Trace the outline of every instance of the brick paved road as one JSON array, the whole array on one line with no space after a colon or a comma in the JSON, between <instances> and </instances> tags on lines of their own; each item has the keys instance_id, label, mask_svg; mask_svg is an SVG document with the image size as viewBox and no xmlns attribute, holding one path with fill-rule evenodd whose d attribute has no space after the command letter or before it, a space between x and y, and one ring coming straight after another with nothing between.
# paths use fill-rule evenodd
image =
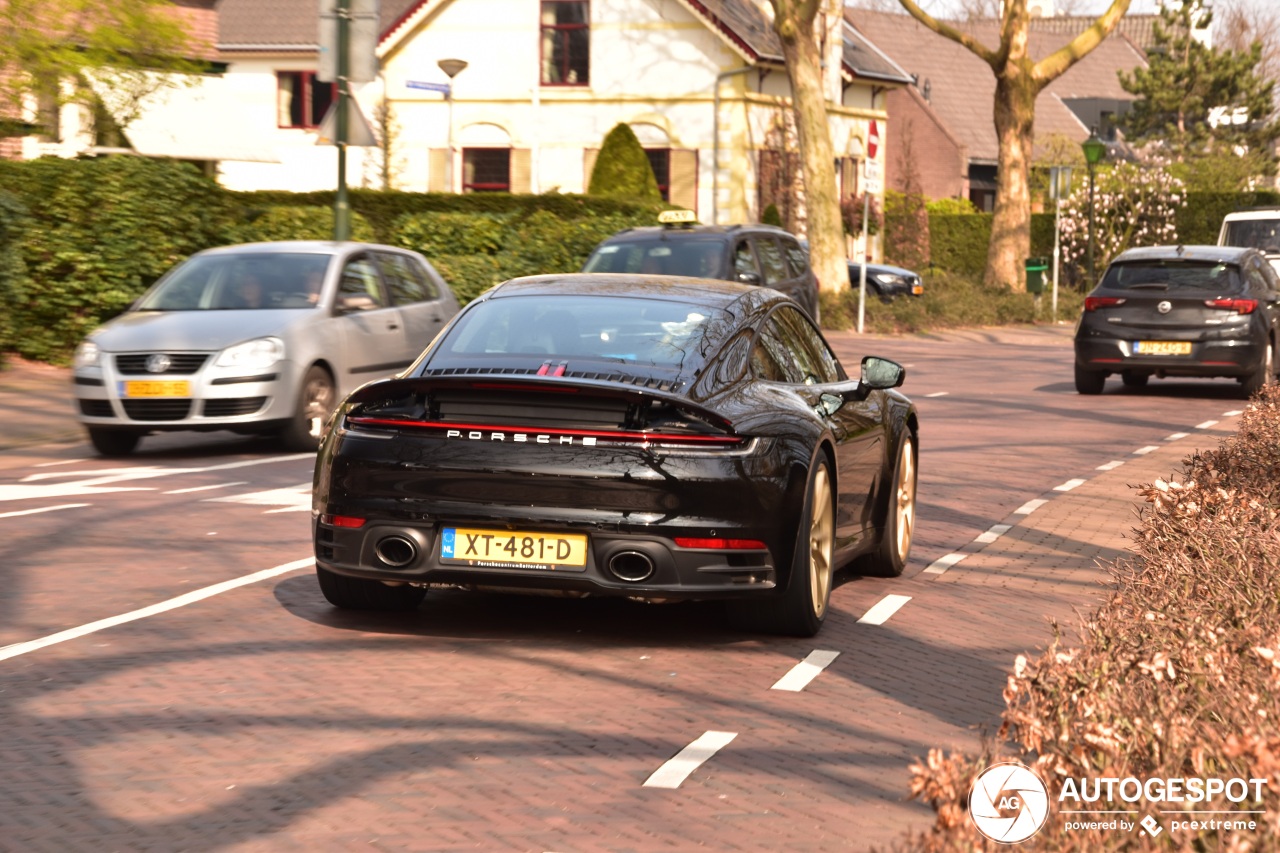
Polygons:
<instances>
[{"instance_id":1,"label":"brick paved road","mask_svg":"<svg viewBox=\"0 0 1280 853\"><path fill-rule=\"evenodd\" d=\"M1094 563L1123 551L1136 501L1130 486L1173 473L1189 450L1213 443L1233 427L1231 385L1157 386L1142 396L1114 391L1085 403L1071 391L1066 337L1053 329L925 339L836 339L849 364L863 348L910 363L908 387L922 409L922 506L917 553L905 579L848 579L835 593L830 621L816 641L751 636L728 629L711 605L657 605L434 593L417 613L389 617L339 613L325 604L306 568L0 661L0 849L7 850L810 850L867 850L931 819L925 807L904 800L909 762L932 746L970 749L998 720L1000 690L1013 657L1048 640L1047 616L1065 620L1097 598L1106 576ZM308 478L306 459L272 461L270 448L201 441L197 457L166 444L123 465L84 458L83 445L24 446L0 456L0 490L44 475L143 467L163 477L114 484L151 489L80 496L83 508L16 516L39 501L0 502L0 526L10 543L0 571L0 644L32 639L307 556L306 513L208 497L269 492L277 498ZM737 735L675 790L642 786L660 765L708 730ZM799 693L769 688L815 648L840 655ZM890 593L911 599L882 625L857 621ZM996 525L1011 525L991 542L977 540Z\"/></svg>"}]
</instances>

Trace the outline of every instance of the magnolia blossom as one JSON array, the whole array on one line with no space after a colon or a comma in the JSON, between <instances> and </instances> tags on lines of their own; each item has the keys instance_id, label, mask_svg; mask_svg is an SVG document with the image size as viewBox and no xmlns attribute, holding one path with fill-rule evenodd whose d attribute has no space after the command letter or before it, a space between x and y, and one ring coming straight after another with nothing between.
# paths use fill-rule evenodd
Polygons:
<instances>
[{"instance_id":1,"label":"magnolia blossom","mask_svg":"<svg viewBox=\"0 0 1280 853\"><path fill-rule=\"evenodd\" d=\"M1110 169L1096 172L1093 206L1094 216L1093 232L1095 269L1101 270L1118 254L1131 247L1177 243L1175 213L1185 202L1184 183L1168 172L1165 162L1154 159L1144 163L1121 163ZM1066 263L1083 266L1086 260L1089 234L1089 189L1087 179L1061 206L1060 229L1063 258Z\"/></svg>"}]
</instances>

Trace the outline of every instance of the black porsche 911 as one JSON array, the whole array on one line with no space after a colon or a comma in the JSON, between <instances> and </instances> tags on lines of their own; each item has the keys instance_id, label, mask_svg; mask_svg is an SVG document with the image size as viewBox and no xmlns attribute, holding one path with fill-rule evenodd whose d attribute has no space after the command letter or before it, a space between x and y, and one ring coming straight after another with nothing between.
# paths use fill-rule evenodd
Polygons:
<instances>
[{"instance_id":1,"label":"black porsche 911","mask_svg":"<svg viewBox=\"0 0 1280 853\"><path fill-rule=\"evenodd\" d=\"M914 405L897 390L906 371L888 359L865 357L859 379L851 379L797 303L772 289L678 277L574 273L516 279L495 287L465 308L404 374L356 390L336 411L316 461L313 513L317 576L324 596L339 608L413 610L434 585L618 596L642 600L726 599L738 623L752 629L811 636L826 618L834 571L857 560L863 574L899 575L908 557L915 518L918 420Z\"/></svg>"}]
</instances>

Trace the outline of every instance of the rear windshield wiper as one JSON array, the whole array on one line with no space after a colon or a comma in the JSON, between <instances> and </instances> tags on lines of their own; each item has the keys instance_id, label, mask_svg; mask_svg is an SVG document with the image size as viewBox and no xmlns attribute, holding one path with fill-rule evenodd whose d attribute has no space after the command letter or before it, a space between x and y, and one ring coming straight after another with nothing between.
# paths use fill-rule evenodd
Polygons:
<instances>
[{"instance_id":1,"label":"rear windshield wiper","mask_svg":"<svg viewBox=\"0 0 1280 853\"><path fill-rule=\"evenodd\" d=\"M1168 290L1168 283L1140 283L1136 284L1128 285L1128 289L1141 289L1164 290Z\"/></svg>"}]
</instances>

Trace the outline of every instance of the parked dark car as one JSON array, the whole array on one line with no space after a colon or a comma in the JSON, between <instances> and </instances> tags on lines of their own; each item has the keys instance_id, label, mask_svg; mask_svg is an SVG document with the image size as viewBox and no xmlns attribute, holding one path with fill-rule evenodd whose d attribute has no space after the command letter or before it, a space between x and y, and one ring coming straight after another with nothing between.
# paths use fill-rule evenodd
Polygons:
<instances>
[{"instance_id":1,"label":"parked dark car","mask_svg":"<svg viewBox=\"0 0 1280 853\"><path fill-rule=\"evenodd\" d=\"M817 323L819 319L818 282L810 266L807 252L793 235L780 228L763 224L710 226L694 224L691 211L668 211L662 218L668 221L663 226L630 228L609 237L593 250L583 268L583 272L671 275L709 278L770 287L793 297Z\"/></svg>"},{"instance_id":2,"label":"parked dark car","mask_svg":"<svg viewBox=\"0 0 1280 853\"><path fill-rule=\"evenodd\" d=\"M319 587L339 608L415 609L432 584L621 597L641 600L724 599L745 627L808 636L817 632L827 614L834 571L860 557L863 573L898 575L907 560L914 528L918 421L912 402L897 391L906 371L893 361L867 356L858 379L850 379L818 330L792 300L770 289L688 278L573 274L516 279L498 286L467 306L406 374L366 385L341 404L318 456L313 495L314 540Z\"/></svg>"},{"instance_id":3,"label":"parked dark car","mask_svg":"<svg viewBox=\"0 0 1280 853\"><path fill-rule=\"evenodd\" d=\"M923 296L924 290L921 275L907 269L887 264L868 264L866 278L867 294L880 297L883 301L890 301L900 295ZM854 261L847 262L851 287L855 290L859 290L862 271L862 264Z\"/></svg>"},{"instance_id":4,"label":"parked dark car","mask_svg":"<svg viewBox=\"0 0 1280 853\"><path fill-rule=\"evenodd\" d=\"M1164 246L1127 250L1112 261L1098 286L1087 296L1075 335L1075 386L1080 394L1100 394L1108 375L1119 374L1127 387L1141 387L1154 377L1235 377L1245 398L1276 377L1277 322L1280 317L1280 283L1264 255L1257 249L1209 246Z\"/></svg>"}]
</instances>

